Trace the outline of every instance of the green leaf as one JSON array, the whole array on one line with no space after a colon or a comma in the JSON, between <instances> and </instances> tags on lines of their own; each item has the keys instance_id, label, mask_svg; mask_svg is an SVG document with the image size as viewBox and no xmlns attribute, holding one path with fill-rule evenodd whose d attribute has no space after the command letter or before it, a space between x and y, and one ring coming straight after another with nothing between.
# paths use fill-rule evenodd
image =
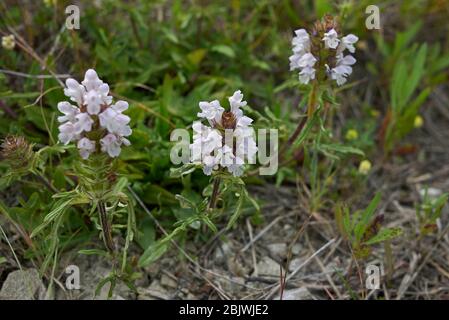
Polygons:
<instances>
[{"instance_id":1,"label":"green leaf","mask_svg":"<svg viewBox=\"0 0 449 320\"><path fill-rule=\"evenodd\" d=\"M307 120L307 122L305 126L302 130L299 136L294 143L294 146L295 148L303 143L303 142L307 137L310 131L317 122L319 117L318 116L321 107L318 107L315 111L311 119Z\"/></svg>"},{"instance_id":2,"label":"green leaf","mask_svg":"<svg viewBox=\"0 0 449 320\"><path fill-rule=\"evenodd\" d=\"M170 177L173 178L179 178L183 176L191 173L196 170L196 169L198 166L197 164L189 163L187 164L185 164L180 167L176 168L171 168L170 171Z\"/></svg>"},{"instance_id":3,"label":"green leaf","mask_svg":"<svg viewBox=\"0 0 449 320\"><path fill-rule=\"evenodd\" d=\"M34 229L30 237L32 238L37 234L40 232L48 225L53 221L61 217L65 212L71 205L73 198L71 198L67 200L66 198L61 198L63 199L58 200L53 207L54 208L50 213L45 216L43 221L39 226Z\"/></svg>"},{"instance_id":4,"label":"green leaf","mask_svg":"<svg viewBox=\"0 0 449 320\"><path fill-rule=\"evenodd\" d=\"M220 53L230 58L235 58L236 55L233 49L230 47L226 45L216 45L211 48L211 51L215 52Z\"/></svg>"},{"instance_id":5,"label":"green leaf","mask_svg":"<svg viewBox=\"0 0 449 320\"><path fill-rule=\"evenodd\" d=\"M401 228L387 228L379 230L379 233L364 243L367 245L371 245L389 240L401 236L403 232Z\"/></svg>"},{"instance_id":6,"label":"green leaf","mask_svg":"<svg viewBox=\"0 0 449 320\"><path fill-rule=\"evenodd\" d=\"M198 49L193 51L187 55L187 58L193 65L198 66L204 58L207 52L207 50L205 49Z\"/></svg>"},{"instance_id":7,"label":"green leaf","mask_svg":"<svg viewBox=\"0 0 449 320\"><path fill-rule=\"evenodd\" d=\"M194 209L198 208L197 207L195 203L189 199L181 195L177 194L176 196L175 194L176 199L179 201L181 208Z\"/></svg>"},{"instance_id":8,"label":"green leaf","mask_svg":"<svg viewBox=\"0 0 449 320\"><path fill-rule=\"evenodd\" d=\"M358 242L362 239L363 235L368 227L371 220L379 203L381 199L381 194L380 192L375 195L375 196L366 209L362 212L361 216L361 220L356 224L354 231L356 239L357 243Z\"/></svg>"},{"instance_id":9,"label":"green leaf","mask_svg":"<svg viewBox=\"0 0 449 320\"><path fill-rule=\"evenodd\" d=\"M95 249L83 249L78 251L79 254L88 255L95 255L104 256L108 256L108 252L104 251L105 250Z\"/></svg>"},{"instance_id":10,"label":"green leaf","mask_svg":"<svg viewBox=\"0 0 449 320\"><path fill-rule=\"evenodd\" d=\"M365 156L364 152L361 150L350 146L346 146L341 144L320 144L318 148L325 151L336 152L346 154L354 154L362 156Z\"/></svg>"},{"instance_id":11,"label":"green leaf","mask_svg":"<svg viewBox=\"0 0 449 320\"><path fill-rule=\"evenodd\" d=\"M115 194L122 192L124 188L128 185L128 181L127 178L123 177L121 177L115 185L113 191L114 195Z\"/></svg>"},{"instance_id":12,"label":"green leaf","mask_svg":"<svg viewBox=\"0 0 449 320\"><path fill-rule=\"evenodd\" d=\"M139 226L138 230L141 231L137 233L136 238L137 243L144 249L155 243L155 241L156 233L154 228L154 224L150 218L146 217L139 225Z\"/></svg>"},{"instance_id":13,"label":"green leaf","mask_svg":"<svg viewBox=\"0 0 449 320\"><path fill-rule=\"evenodd\" d=\"M242 210L241 210L245 200L246 196L246 191L242 191L240 194L235 210L228 223L226 228L229 230L229 229L233 227L237 220L240 216Z\"/></svg>"},{"instance_id":14,"label":"green leaf","mask_svg":"<svg viewBox=\"0 0 449 320\"><path fill-rule=\"evenodd\" d=\"M142 255L139 260L139 267L143 267L147 266L161 257L167 250L169 246L169 243L165 242L159 242L150 246L146 249Z\"/></svg>"}]
</instances>

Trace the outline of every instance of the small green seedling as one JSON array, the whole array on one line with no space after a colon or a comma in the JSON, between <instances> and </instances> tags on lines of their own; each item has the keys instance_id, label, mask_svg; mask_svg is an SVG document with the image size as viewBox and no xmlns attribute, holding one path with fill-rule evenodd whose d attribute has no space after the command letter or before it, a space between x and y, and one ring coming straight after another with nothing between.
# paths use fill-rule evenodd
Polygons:
<instances>
[{"instance_id":1,"label":"small green seedling","mask_svg":"<svg viewBox=\"0 0 449 320\"><path fill-rule=\"evenodd\" d=\"M420 238L434 233L437 229L436 221L441 217L442 211L446 204L449 198L449 193L445 193L441 195L437 198L431 198L428 193L428 189L426 189L424 195L423 199L423 203L416 205L416 213L418 221L419 232Z\"/></svg>"},{"instance_id":2,"label":"small green seedling","mask_svg":"<svg viewBox=\"0 0 449 320\"><path fill-rule=\"evenodd\" d=\"M375 216L375 212L381 198L380 192L378 193L370 203L367 208L362 211L357 211L351 215L348 208L337 207L336 214L336 220L339 230L344 238L348 240L356 258L359 259L364 259L369 257L372 251L372 246L376 244L384 242L400 236L403 231L399 228L382 228L384 217L382 214Z\"/></svg>"}]
</instances>

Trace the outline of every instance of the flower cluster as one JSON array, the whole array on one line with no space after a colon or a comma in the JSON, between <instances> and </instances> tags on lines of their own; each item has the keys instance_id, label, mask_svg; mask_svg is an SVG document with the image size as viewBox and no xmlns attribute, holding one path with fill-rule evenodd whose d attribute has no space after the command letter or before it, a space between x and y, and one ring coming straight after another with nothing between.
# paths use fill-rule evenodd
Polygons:
<instances>
[{"instance_id":1,"label":"flower cluster","mask_svg":"<svg viewBox=\"0 0 449 320\"><path fill-rule=\"evenodd\" d=\"M221 168L225 168L235 176L239 176L243 174L243 168L246 157L249 163L254 163L257 151L257 147L254 137L254 131L250 126L253 120L248 117L243 115L243 111L240 108L246 105L246 101L243 101L243 95L240 90L235 92L232 96L228 98L230 105L230 111L226 111L220 104L218 100L207 102L200 102L199 106L202 111L197 114L200 119L207 119L209 125L205 125L198 121L194 122L193 127L193 144L190 145L191 153L191 161L195 163L200 162L203 166L203 171L206 175L210 175L213 170L218 170Z\"/></svg>"},{"instance_id":2,"label":"flower cluster","mask_svg":"<svg viewBox=\"0 0 449 320\"><path fill-rule=\"evenodd\" d=\"M346 49L351 53L355 52L354 44L358 41L358 37L352 34L340 38L338 25L332 17L326 16L323 22L316 22L310 34L304 29L296 30L294 38L292 39L293 53L290 57L290 70L294 70L299 69L299 79L301 83L306 84L315 79L322 74L322 78L327 77L336 81L337 85L341 85L345 83L347 78L352 72L351 66L355 64L356 60L352 55L343 55Z\"/></svg>"},{"instance_id":3,"label":"flower cluster","mask_svg":"<svg viewBox=\"0 0 449 320\"><path fill-rule=\"evenodd\" d=\"M58 117L58 121L62 123L59 127L60 132L58 136L59 140L66 145L72 141L76 141L80 154L83 159L87 159L91 153L98 152L107 152L110 157L117 157L120 153L122 144L127 146L131 144L125 137L131 135L132 131L129 125L130 118L122 113L128 108L128 103L121 100L112 105L112 96L109 95L109 86L101 80L92 68L86 71L84 80L80 84L75 80L70 78L66 80L66 86L64 93L71 101L76 103L76 106L66 101L58 103L58 110L65 115Z\"/></svg>"}]
</instances>

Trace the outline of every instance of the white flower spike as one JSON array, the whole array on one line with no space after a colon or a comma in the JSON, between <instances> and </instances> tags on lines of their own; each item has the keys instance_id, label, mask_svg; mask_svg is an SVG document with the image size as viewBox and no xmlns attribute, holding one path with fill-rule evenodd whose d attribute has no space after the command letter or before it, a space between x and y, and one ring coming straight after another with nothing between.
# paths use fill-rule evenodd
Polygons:
<instances>
[{"instance_id":1,"label":"white flower spike","mask_svg":"<svg viewBox=\"0 0 449 320\"><path fill-rule=\"evenodd\" d=\"M289 56L290 66L290 71L299 69L299 81L303 84L307 84L314 80L319 81L324 81L324 75L337 83L338 86L342 85L347 82L347 78L352 72L352 65L356 64L356 59L350 55L343 56L346 49L351 53L355 53L355 48L354 44L359 40L358 37L352 34L340 37L339 32L338 23L330 16L325 16L322 21L318 21L314 26L310 35L305 29L300 29L295 31L295 35L292 40L292 47L293 55ZM322 62L318 65L325 70L317 70L317 61ZM324 45L319 45L319 43L324 43Z\"/></svg>"},{"instance_id":2,"label":"white flower spike","mask_svg":"<svg viewBox=\"0 0 449 320\"><path fill-rule=\"evenodd\" d=\"M77 141L77 145L82 159L88 159L91 154L100 151L107 153L111 157L116 157L120 154L122 145L129 146L130 144L129 140L125 138L131 135L132 131L129 125L130 117L121 113L128 109L128 103L124 101L118 101L114 104L112 104L113 97L109 95L109 85L101 80L94 69L90 69L86 71L85 77L81 84L77 81L70 78L66 80L66 87L63 93L78 105L76 106L66 101L58 103L58 110L64 115L58 117L58 121L62 123L59 127L59 133L58 138L63 144L67 144L73 141ZM89 136L99 136L96 141L90 139ZM97 133L93 135L88 134L93 131Z\"/></svg>"},{"instance_id":3,"label":"white flower spike","mask_svg":"<svg viewBox=\"0 0 449 320\"><path fill-rule=\"evenodd\" d=\"M198 113L198 117L207 119L210 126L206 126L199 121L194 122L192 127L194 132L193 138L193 142L190 146L191 152L191 162L202 164L204 174L211 175L213 171L223 168L235 176L240 176L244 173L245 157L250 163L254 162L257 151L257 145L254 139L254 134L253 130L250 126L253 119L243 115L243 111L239 108L246 106L247 102L243 100L243 95L239 89L232 96L228 98L230 106L230 111L226 111L217 100L210 102L200 102L199 106L202 112Z\"/></svg>"}]
</instances>

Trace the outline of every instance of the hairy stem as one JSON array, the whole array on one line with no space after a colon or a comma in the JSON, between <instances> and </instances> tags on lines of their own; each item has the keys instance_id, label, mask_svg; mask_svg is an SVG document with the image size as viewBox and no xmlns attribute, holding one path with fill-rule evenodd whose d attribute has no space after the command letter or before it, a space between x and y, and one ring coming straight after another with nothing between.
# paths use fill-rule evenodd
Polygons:
<instances>
[{"instance_id":1,"label":"hairy stem","mask_svg":"<svg viewBox=\"0 0 449 320\"><path fill-rule=\"evenodd\" d=\"M216 205L216 203L218 196L221 179L219 177L215 177L214 180L213 188L211 197L209 203L208 208L210 209L214 209Z\"/></svg>"},{"instance_id":2,"label":"hairy stem","mask_svg":"<svg viewBox=\"0 0 449 320\"><path fill-rule=\"evenodd\" d=\"M115 250L115 246L113 242L112 235L111 225L108 218L105 204L103 201L99 201L98 205L99 211L100 222L102 229L103 234L103 238L105 245L110 253L113 253Z\"/></svg>"}]
</instances>

